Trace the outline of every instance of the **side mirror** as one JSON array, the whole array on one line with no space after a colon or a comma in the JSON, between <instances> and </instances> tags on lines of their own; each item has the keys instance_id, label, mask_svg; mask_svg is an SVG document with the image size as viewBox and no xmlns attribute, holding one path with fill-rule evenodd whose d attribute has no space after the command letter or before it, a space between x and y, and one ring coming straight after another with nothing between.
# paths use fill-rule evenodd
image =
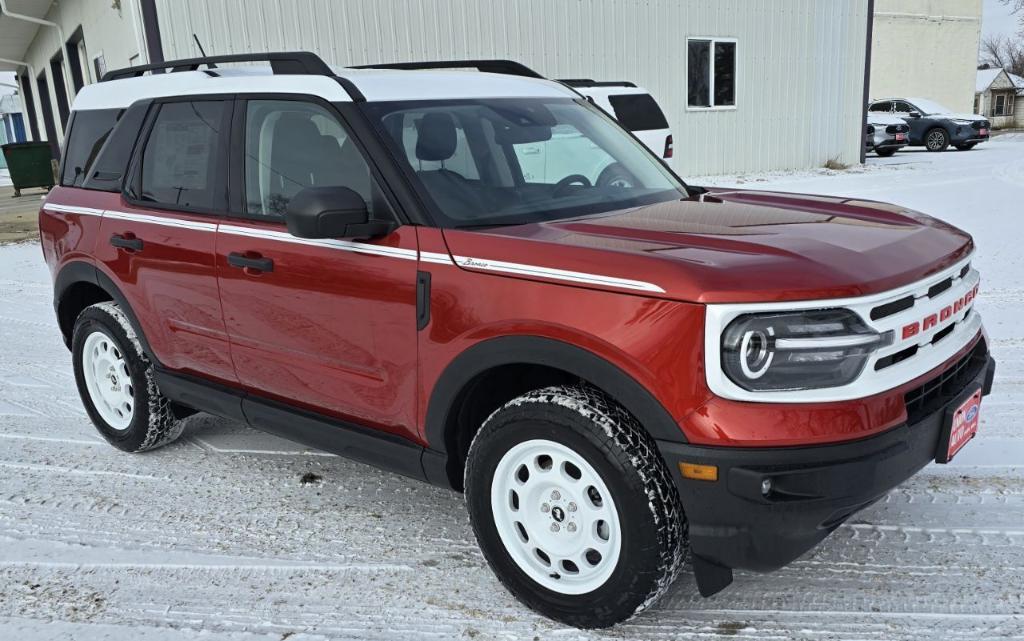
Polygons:
<instances>
[{"instance_id":1,"label":"side mirror","mask_svg":"<svg viewBox=\"0 0 1024 641\"><path fill-rule=\"evenodd\" d=\"M369 214L365 201L358 193L347 187L333 186L331 187L310 187L303 189L291 199L286 209L285 220L289 232L296 237L314 239L337 238L370 238L388 234L396 227L393 222L370 220Z\"/></svg>"},{"instance_id":2,"label":"side mirror","mask_svg":"<svg viewBox=\"0 0 1024 641\"><path fill-rule=\"evenodd\" d=\"M911 118L920 118L921 116L920 112L916 111L912 111L907 114Z\"/></svg>"}]
</instances>

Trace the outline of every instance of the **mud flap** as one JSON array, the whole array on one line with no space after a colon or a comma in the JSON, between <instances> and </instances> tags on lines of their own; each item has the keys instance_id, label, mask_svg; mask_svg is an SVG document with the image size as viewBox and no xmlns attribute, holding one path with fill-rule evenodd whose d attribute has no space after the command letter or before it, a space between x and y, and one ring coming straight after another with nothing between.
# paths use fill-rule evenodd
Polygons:
<instances>
[{"instance_id":1,"label":"mud flap","mask_svg":"<svg viewBox=\"0 0 1024 641\"><path fill-rule=\"evenodd\" d=\"M695 576L699 592L702 597L709 597L721 591L731 584L733 580L733 570L694 555L693 562Z\"/></svg>"}]
</instances>

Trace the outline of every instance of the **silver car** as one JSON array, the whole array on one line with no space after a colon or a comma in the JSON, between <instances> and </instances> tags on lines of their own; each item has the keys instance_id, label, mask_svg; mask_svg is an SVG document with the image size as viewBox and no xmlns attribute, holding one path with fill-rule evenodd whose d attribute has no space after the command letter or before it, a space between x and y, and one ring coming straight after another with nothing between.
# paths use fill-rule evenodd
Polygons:
<instances>
[{"instance_id":1,"label":"silver car","mask_svg":"<svg viewBox=\"0 0 1024 641\"><path fill-rule=\"evenodd\" d=\"M909 143L909 137L910 127L903 119L892 114L868 111L865 145L868 151L874 151L879 156L885 157L892 156L895 152Z\"/></svg>"}]
</instances>

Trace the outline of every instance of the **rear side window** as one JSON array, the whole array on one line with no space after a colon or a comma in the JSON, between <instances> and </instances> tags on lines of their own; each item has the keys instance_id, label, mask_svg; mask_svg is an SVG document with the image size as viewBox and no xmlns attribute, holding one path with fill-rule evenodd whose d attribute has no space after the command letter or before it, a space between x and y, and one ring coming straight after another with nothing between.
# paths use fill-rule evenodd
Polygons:
<instances>
[{"instance_id":1,"label":"rear side window","mask_svg":"<svg viewBox=\"0 0 1024 641\"><path fill-rule=\"evenodd\" d=\"M227 131L227 105L221 101L169 102L162 105L153 125L142 155L140 188L137 198L143 201L166 205L176 208L221 209L224 205L224 191L217 186L222 184L224 163L220 134Z\"/></svg>"},{"instance_id":2,"label":"rear side window","mask_svg":"<svg viewBox=\"0 0 1024 641\"><path fill-rule=\"evenodd\" d=\"M100 150L110 134L122 112L119 108L105 110L86 110L74 112L64 153L60 185L72 187L81 187L87 176Z\"/></svg>"},{"instance_id":3,"label":"rear side window","mask_svg":"<svg viewBox=\"0 0 1024 641\"><path fill-rule=\"evenodd\" d=\"M624 95L609 95L608 99L613 107L618 121L625 127L631 131L661 130L668 128L668 124L662 111L652 96L648 94L626 94Z\"/></svg>"}]
</instances>

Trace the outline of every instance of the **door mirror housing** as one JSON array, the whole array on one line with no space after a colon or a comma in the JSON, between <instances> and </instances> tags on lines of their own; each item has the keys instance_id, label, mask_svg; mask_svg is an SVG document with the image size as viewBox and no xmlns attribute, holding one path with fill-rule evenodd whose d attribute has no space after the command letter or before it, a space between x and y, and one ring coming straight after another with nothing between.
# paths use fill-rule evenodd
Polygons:
<instances>
[{"instance_id":1,"label":"door mirror housing","mask_svg":"<svg viewBox=\"0 0 1024 641\"><path fill-rule=\"evenodd\" d=\"M298 192L291 200L286 208L285 221L289 232L296 237L312 239L345 238L354 238L363 239L386 235L396 227L395 222L371 220L365 201L359 194L350 188L339 186L329 187L307 187Z\"/></svg>"},{"instance_id":2,"label":"door mirror housing","mask_svg":"<svg viewBox=\"0 0 1024 641\"><path fill-rule=\"evenodd\" d=\"M921 117L921 113L917 111L910 111L907 115L911 118L919 118Z\"/></svg>"}]
</instances>

